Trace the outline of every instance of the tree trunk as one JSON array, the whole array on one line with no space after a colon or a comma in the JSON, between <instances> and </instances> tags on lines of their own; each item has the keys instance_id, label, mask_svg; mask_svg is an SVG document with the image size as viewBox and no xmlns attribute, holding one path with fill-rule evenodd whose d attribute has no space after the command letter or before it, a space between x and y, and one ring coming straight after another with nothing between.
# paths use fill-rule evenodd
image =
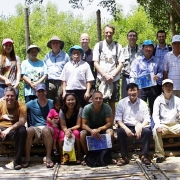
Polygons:
<instances>
[{"instance_id":1,"label":"tree trunk","mask_svg":"<svg viewBox=\"0 0 180 180\"><path fill-rule=\"evenodd\" d=\"M99 10L96 12L97 16L97 38L98 42L102 40L101 35L101 11Z\"/></svg>"},{"instance_id":2,"label":"tree trunk","mask_svg":"<svg viewBox=\"0 0 180 180\"><path fill-rule=\"evenodd\" d=\"M172 14L172 12L169 13L170 23L171 34L173 37L176 33L175 25L174 18Z\"/></svg>"},{"instance_id":3,"label":"tree trunk","mask_svg":"<svg viewBox=\"0 0 180 180\"><path fill-rule=\"evenodd\" d=\"M171 4L173 8L176 12L179 17L180 17L180 2L179 4L178 0L168 0L170 4Z\"/></svg>"}]
</instances>

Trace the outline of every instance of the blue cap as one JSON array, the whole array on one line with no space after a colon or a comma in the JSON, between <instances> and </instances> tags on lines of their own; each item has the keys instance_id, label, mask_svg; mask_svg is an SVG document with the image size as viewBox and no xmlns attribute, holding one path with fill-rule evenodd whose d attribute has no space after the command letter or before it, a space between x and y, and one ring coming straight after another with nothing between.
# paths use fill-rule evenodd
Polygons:
<instances>
[{"instance_id":1,"label":"blue cap","mask_svg":"<svg viewBox=\"0 0 180 180\"><path fill-rule=\"evenodd\" d=\"M84 51L82 47L78 45L75 45L69 49L69 56L73 55L72 54L72 51L75 50L79 50L81 53L83 57L84 55Z\"/></svg>"},{"instance_id":2,"label":"blue cap","mask_svg":"<svg viewBox=\"0 0 180 180\"><path fill-rule=\"evenodd\" d=\"M154 44L152 40L145 40L142 45L142 46L146 46L153 45L154 47Z\"/></svg>"},{"instance_id":3,"label":"blue cap","mask_svg":"<svg viewBox=\"0 0 180 180\"><path fill-rule=\"evenodd\" d=\"M44 83L42 83L38 84L35 88L35 91L42 90L46 90L46 87Z\"/></svg>"}]
</instances>

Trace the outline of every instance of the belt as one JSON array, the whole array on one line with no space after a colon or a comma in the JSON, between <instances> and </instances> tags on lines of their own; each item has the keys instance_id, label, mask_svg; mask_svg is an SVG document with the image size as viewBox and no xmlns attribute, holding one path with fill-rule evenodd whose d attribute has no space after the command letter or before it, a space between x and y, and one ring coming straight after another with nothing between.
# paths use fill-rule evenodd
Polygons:
<instances>
[{"instance_id":1,"label":"belt","mask_svg":"<svg viewBox=\"0 0 180 180\"><path fill-rule=\"evenodd\" d=\"M45 81L52 83L61 83L61 80L48 79Z\"/></svg>"}]
</instances>

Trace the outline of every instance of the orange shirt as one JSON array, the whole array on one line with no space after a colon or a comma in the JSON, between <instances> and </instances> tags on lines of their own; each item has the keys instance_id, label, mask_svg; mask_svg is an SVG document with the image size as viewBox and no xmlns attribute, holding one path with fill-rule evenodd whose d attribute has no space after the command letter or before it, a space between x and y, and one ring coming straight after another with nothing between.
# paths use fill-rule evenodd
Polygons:
<instances>
[{"instance_id":1,"label":"orange shirt","mask_svg":"<svg viewBox=\"0 0 180 180\"><path fill-rule=\"evenodd\" d=\"M12 109L7 109L6 104L6 102L5 101L1 101L0 104L0 126L3 127L7 128L12 126L14 124L19 121L19 118L22 118L27 119L27 109L25 103L18 101L15 102L15 107ZM6 114L7 115L11 115L8 117L12 118L9 120L5 119Z\"/></svg>"}]
</instances>

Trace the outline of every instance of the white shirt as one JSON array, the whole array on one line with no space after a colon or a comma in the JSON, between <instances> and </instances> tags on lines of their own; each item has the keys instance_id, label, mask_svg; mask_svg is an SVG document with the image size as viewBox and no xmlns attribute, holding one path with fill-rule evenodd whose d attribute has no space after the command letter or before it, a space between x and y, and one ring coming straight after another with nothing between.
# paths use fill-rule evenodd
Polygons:
<instances>
[{"instance_id":1,"label":"white shirt","mask_svg":"<svg viewBox=\"0 0 180 180\"><path fill-rule=\"evenodd\" d=\"M172 94L172 95L168 102L166 99L165 99L163 94L159 95L154 102L153 111L153 119L155 124L154 128L157 129L159 127L161 127L161 124L165 124L176 123L177 119L180 114L180 98Z\"/></svg>"},{"instance_id":2,"label":"white shirt","mask_svg":"<svg viewBox=\"0 0 180 180\"><path fill-rule=\"evenodd\" d=\"M89 65L87 62L80 60L80 61L76 63L72 60L66 63L60 76L60 80L67 82L66 83L66 90L85 90L87 86L87 82L90 82L94 80L94 78Z\"/></svg>"},{"instance_id":3,"label":"white shirt","mask_svg":"<svg viewBox=\"0 0 180 180\"><path fill-rule=\"evenodd\" d=\"M135 126L138 122L143 123L145 121L150 122L150 117L148 107L145 101L144 101L139 98L138 97L135 103L133 103L131 102L129 98L130 97L127 97L119 101L116 110L115 117L115 121L122 121L125 125L130 126Z\"/></svg>"},{"instance_id":4,"label":"white shirt","mask_svg":"<svg viewBox=\"0 0 180 180\"><path fill-rule=\"evenodd\" d=\"M124 61L123 50L121 45L119 43L118 46L118 52L116 52L116 45L114 41L109 45L109 43L108 45L105 39L103 42L103 46L101 54L99 54L99 43L96 44L93 50L93 61L98 61L100 66L103 70L104 72L108 74L113 75L112 73L113 71L116 67L117 66L116 61L116 55L117 57L117 61L123 63ZM120 72L114 77L113 82L118 81L116 80L120 79ZM101 81L102 77L101 74L98 72L97 76Z\"/></svg>"},{"instance_id":5,"label":"white shirt","mask_svg":"<svg viewBox=\"0 0 180 180\"><path fill-rule=\"evenodd\" d=\"M173 90L180 90L180 82L179 84L180 80L180 54L177 58L173 53L173 51L169 52L164 56L164 70L167 71L168 71L168 79L171 79L172 80L174 84L173 85Z\"/></svg>"}]
</instances>

